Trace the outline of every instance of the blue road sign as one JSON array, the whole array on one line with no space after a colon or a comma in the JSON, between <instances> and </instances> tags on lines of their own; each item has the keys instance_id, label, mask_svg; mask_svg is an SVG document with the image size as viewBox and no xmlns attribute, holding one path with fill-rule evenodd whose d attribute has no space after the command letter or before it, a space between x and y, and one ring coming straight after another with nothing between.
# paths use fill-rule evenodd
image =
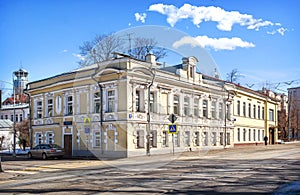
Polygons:
<instances>
[{"instance_id":1,"label":"blue road sign","mask_svg":"<svg viewBox=\"0 0 300 195\"><path fill-rule=\"evenodd\" d=\"M168 125L169 129L169 134L176 134L178 129L177 130L177 125L175 124L170 124Z\"/></svg>"}]
</instances>

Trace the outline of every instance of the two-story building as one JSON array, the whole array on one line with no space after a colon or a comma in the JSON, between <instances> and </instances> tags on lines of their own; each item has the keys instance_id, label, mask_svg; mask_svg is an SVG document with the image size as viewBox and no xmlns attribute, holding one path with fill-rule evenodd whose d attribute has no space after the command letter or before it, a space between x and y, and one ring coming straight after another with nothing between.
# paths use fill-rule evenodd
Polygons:
<instances>
[{"instance_id":1,"label":"two-story building","mask_svg":"<svg viewBox=\"0 0 300 195\"><path fill-rule=\"evenodd\" d=\"M125 157L148 154L169 153L174 149L175 152L216 148L233 147L234 130L231 113L232 101L224 87L224 82L219 83L204 78L202 74L196 72L197 59L193 57L183 58L182 63L171 67L162 67L155 60L155 56L149 54L146 61L137 60L119 53L115 58L52 77L28 83L27 91L31 96L32 134L33 146L42 143L56 143L65 148L67 154L75 156L86 155L113 157ZM176 114L177 134L169 134L169 126L170 122L168 119L171 114Z\"/></svg>"}]
</instances>

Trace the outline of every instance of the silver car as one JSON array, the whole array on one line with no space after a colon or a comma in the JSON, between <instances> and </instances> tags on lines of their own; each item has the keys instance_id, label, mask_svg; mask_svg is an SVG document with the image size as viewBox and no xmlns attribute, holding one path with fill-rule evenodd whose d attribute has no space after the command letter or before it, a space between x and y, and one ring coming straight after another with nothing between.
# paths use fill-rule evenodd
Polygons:
<instances>
[{"instance_id":1,"label":"silver car","mask_svg":"<svg viewBox=\"0 0 300 195\"><path fill-rule=\"evenodd\" d=\"M64 149L59 146L56 144L40 144L32 148L28 153L28 158L40 158L45 159L53 157L61 158L63 157L65 153L64 154Z\"/></svg>"}]
</instances>

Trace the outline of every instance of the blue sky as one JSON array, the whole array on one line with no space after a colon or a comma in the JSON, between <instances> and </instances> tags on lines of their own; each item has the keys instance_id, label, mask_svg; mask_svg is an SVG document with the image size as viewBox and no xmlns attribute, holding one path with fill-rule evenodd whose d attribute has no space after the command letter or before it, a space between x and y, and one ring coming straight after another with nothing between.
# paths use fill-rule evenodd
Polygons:
<instances>
[{"instance_id":1,"label":"blue sky","mask_svg":"<svg viewBox=\"0 0 300 195\"><path fill-rule=\"evenodd\" d=\"M242 84L257 89L267 85L276 88L280 92L288 87L300 86L299 46L300 14L297 9L299 5L298 1L274 0L250 0L246 1L236 0L208 0L174 1L112 0L108 1L92 0L0 0L0 80L12 82L12 72L22 67L28 71L30 81L42 79L78 68L79 46L85 41L91 40L97 34L105 34L118 32L129 28L153 25L159 25L183 32L188 35L177 40L172 46L176 49L187 46L197 49L204 48L217 65L222 78L226 80L226 74L236 68L243 76L238 80ZM0 81L0 87L10 88L10 86Z\"/></svg>"}]
</instances>

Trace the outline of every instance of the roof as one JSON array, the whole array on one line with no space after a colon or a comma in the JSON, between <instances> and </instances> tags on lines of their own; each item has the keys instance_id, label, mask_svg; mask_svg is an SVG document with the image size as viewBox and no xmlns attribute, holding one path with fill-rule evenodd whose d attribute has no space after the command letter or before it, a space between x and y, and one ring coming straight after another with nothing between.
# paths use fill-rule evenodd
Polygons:
<instances>
[{"instance_id":1,"label":"roof","mask_svg":"<svg viewBox=\"0 0 300 195\"><path fill-rule=\"evenodd\" d=\"M0 119L0 128L11 128L13 123L11 120L5 119L4 120Z\"/></svg>"}]
</instances>

